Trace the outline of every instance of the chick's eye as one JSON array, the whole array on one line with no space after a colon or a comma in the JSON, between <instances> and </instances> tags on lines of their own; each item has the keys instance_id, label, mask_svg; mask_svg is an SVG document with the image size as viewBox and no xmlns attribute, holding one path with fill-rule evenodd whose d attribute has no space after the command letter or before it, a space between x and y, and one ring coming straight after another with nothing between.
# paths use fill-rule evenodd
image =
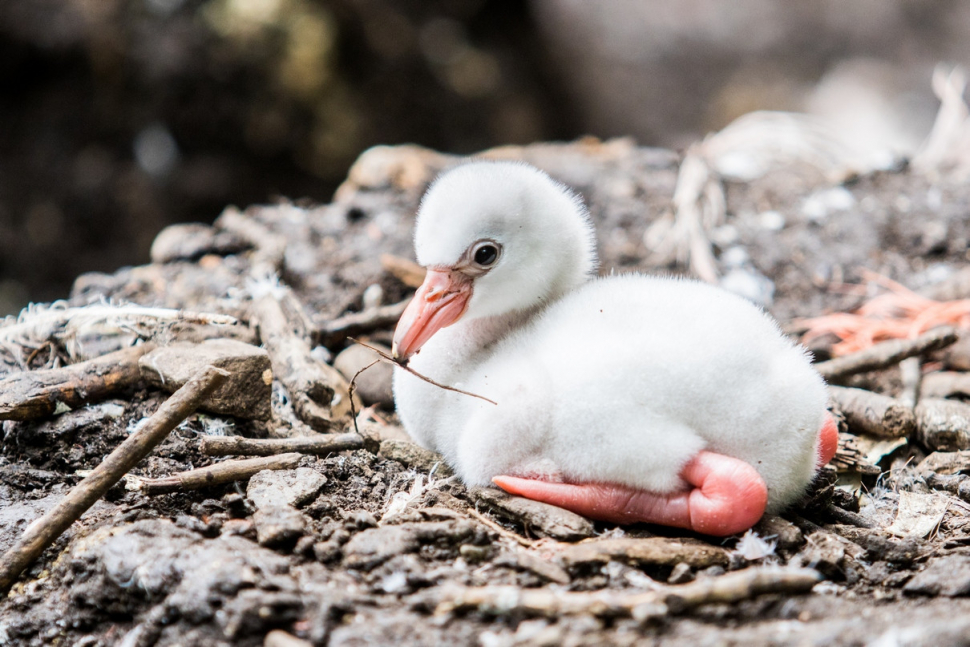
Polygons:
<instances>
[{"instance_id":1,"label":"chick's eye","mask_svg":"<svg viewBox=\"0 0 970 647\"><path fill-rule=\"evenodd\" d=\"M474 252L473 256L475 263L481 266L490 266L497 260L499 251L496 245L490 243L486 243L478 247Z\"/></svg>"}]
</instances>

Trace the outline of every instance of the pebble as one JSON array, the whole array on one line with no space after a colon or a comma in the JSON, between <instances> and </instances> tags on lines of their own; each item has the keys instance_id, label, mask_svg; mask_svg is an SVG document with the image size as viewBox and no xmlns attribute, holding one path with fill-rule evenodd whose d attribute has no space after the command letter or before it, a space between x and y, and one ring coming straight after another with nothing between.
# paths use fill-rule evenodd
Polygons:
<instances>
[{"instance_id":1,"label":"pebble","mask_svg":"<svg viewBox=\"0 0 970 647\"><path fill-rule=\"evenodd\" d=\"M356 393L366 405L375 404L386 410L393 410L394 404L392 384L393 372L393 367L385 362L379 362L357 376L356 383ZM334 361L334 366L348 381L352 380L358 371L379 358L376 352L359 345L354 344L338 354ZM390 354L390 349L377 344L371 344L385 352Z\"/></svg>"},{"instance_id":2,"label":"pebble","mask_svg":"<svg viewBox=\"0 0 970 647\"><path fill-rule=\"evenodd\" d=\"M258 473L251 478L247 489L247 495L258 510L272 509L281 505L300 506L312 501L327 482L326 477L313 469L304 467L293 470L265 470Z\"/></svg>"},{"instance_id":3,"label":"pebble","mask_svg":"<svg viewBox=\"0 0 970 647\"><path fill-rule=\"evenodd\" d=\"M778 211L771 210L763 212L758 215L758 222L761 227L762 228L769 231L781 231L786 225L785 217Z\"/></svg>"},{"instance_id":4,"label":"pebble","mask_svg":"<svg viewBox=\"0 0 970 647\"><path fill-rule=\"evenodd\" d=\"M722 288L745 298L760 306L766 307L772 305L775 289L775 285L771 280L757 272L750 270L737 268L731 270L721 278L720 284Z\"/></svg>"},{"instance_id":5,"label":"pebble","mask_svg":"<svg viewBox=\"0 0 970 647\"><path fill-rule=\"evenodd\" d=\"M802 215L812 222L821 222L834 212L845 211L853 207L856 201L852 193L843 187L832 187L814 192L805 199L801 208Z\"/></svg>"}]
</instances>

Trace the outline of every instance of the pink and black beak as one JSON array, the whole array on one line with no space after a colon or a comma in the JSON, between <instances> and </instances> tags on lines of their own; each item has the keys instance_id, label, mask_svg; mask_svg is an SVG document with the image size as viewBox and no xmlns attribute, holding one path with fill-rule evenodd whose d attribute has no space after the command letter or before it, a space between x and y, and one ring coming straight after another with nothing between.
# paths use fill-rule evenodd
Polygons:
<instances>
[{"instance_id":1,"label":"pink and black beak","mask_svg":"<svg viewBox=\"0 0 970 647\"><path fill-rule=\"evenodd\" d=\"M458 321L466 310L472 294L472 278L460 271L449 268L429 268L422 284L400 318L393 337L392 354L395 359L404 363L415 353L438 331Z\"/></svg>"}]
</instances>

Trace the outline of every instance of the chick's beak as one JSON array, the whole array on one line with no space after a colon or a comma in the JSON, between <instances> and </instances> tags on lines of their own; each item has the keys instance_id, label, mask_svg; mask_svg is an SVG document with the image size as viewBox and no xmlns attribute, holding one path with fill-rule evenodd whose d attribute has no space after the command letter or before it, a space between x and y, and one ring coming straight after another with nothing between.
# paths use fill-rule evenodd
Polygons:
<instances>
[{"instance_id":1,"label":"chick's beak","mask_svg":"<svg viewBox=\"0 0 970 647\"><path fill-rule=\"evenodd\" d=\"M420 349L437 331L454 323L464 314L472 293L472 279L458 271L448 268L429 268L422 284L400 318L393 337L392 354L395 359L405 361Z\"/></svg>"}]
</instances>

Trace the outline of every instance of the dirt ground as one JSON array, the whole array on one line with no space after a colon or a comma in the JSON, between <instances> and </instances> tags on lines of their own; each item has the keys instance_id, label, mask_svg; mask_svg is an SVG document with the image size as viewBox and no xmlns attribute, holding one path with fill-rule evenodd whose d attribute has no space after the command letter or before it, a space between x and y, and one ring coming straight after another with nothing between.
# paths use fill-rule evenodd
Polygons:
<instances>
[{"instance_id":1,"label":"dirt ground","mask_svg":"<svg viewBox=\"0 0 970 647\"><path fill-rule=\"evenodd\" d=\"M374 409L367 423L382 445L301 460L298 466L254 481L153 496L117 485L38 559L0 603L0 645L243 645L262 645L267 632L280 628L314 645L640 645L970 645L970 509L953 480L970 469L970 454L950 451L947 466L931 469L920 463L931 451L914 436L883 453L867 453L880 470L846 467L834 489L835 470L825 471L803 503L756 528L775 548L754 553L733 537L723 541L647 526L578 525L570 516L543 518L468 490L406 441L391 411ZM817 175L781 171L747 183L727 183L727 219L710 234L724 280L758 297L783 324L828 312L854 309L879 290L870 283L857 290L863 267L917 290L929 290L967 265L970 230L970 185L927 178L903 167L834 184ZM307 338L326 347L314 357L335 356L350 343L330 327L333 319L365 309L365 289L378 284L385 305L407 298L409 288L381 265L381 253L409 258L414 209L430 178L455 159L414 147L369 150L357 163L332 204L255 206L244 215L286 241L281 276L309 315ZM596 223L603 273L683 271L654 263L643 239L649 225L669 213L680 161L674 153L617 140L498 149L489 155L527 160L583 193ZM0 552L11 546L29 524L49 509L168 396L140 384L114 399L37 422L4 422L0 453ZM261 250L225 234L218 221L165 250L156 249L154 264L79 277L66 304L128 303L227 314L249 322L253 271ZM808 592L769 594L654 613L540 613L515 603L455 607L455 587L507 585L526 591L643 593L666 583L702 582L765 563L815 568L824 578ZM200 452L200 439L214 435L285 436L275 425L198 413L180 426L132 473L157 478L219 461ZM288 486L296 520L279 520L258 506L258 487L281 487ZM852 379L851 384L896 396L901 386L896 367ZM0 378L24 362L37 369L64 348L15 356L0 347ZM902 516L939 517L926 532L899 527ZM678 551L676 556L634 550L650 538ZM388 342L391 325L364 331L371 341ZM266 525L291 523L297 529L269 536ZM939 478L952 476L948 493Z\"/></svg>"}]
</instances>

